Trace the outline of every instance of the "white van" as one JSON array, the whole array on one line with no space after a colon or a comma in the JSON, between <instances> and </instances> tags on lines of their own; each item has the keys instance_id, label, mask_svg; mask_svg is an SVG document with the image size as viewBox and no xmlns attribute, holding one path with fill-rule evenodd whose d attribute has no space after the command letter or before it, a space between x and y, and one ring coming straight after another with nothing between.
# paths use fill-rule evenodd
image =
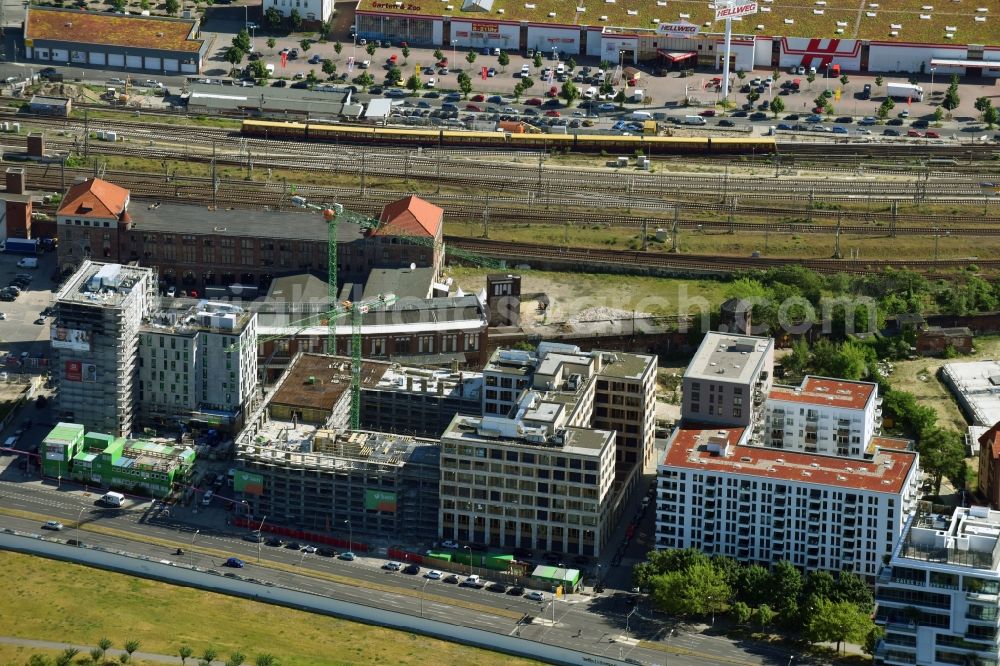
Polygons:
<instances>
[{"instance_id":1,"label":"white van","mask_svg":"<svg viewBox=\"0 0 1000 666\"><path fill-rule=\"evenodd\" d=\"M653 117L651 112L643 111L633 111L630 118L631 120L638 121L652 120Z\"/></svg>"},{"instance_id":2,"label":"white van","mask_svg":"<svg viewBox=\"0 0 1000 666\"><path fill-rule=\"evenodd\" d=\"M556 70L556 74L558 75L562 75L566 72L565 65L561 62L557 64Z\"/></svg>"},{"instance_id":3,"label":"white van","mask_svg":"<svg viewBox=\"0 0 1000 666\"><path fill-rule=\"evenodd\" d=\"M275 68L274 64L270 63L266 63L266 65L265 66L269 76L274 76L275 72Z\"/></svg>"},{"instance_id":4,"label":"white van","mask_svg":"<svg viewBox=\"0 0 1000 666\"><path fill-rule=\"evenodd\" d=\"M110 491L101 497L101 502L106 505L112 507L119 507L123 506L126 497L121 493Z\"/></svg>"},{"instance_id":5,"label":"white van","mask_svg":"<svg viewBox=\"0 0 1000 666\"><path fill-rule=\"evenodd\" d=\"M690 125L705 125L707 121L706 122L705 118L697 115L688 115L681 118L681 124Z\"/></svg>"},{"instance_id":6,"label":"white van","mask_svg":"<svg viewBox=\"0 0 1000 666\"><path fill-rule=\"evenodd\" d=\"M17 266L23 268L38 268L38 258L32 258L26 257L18 260Z\"/></svg>"},{"instance_id":7,"label":"white van","mask_svg":"<svg viewBox=\"0 0 1000 666\"><path fill-rule=\"evenodd\" d=\"M215 493L211 490L207 490L204 495L202 499L202 506L209 506L211 503Z\"/></svg>"}]
</instances>

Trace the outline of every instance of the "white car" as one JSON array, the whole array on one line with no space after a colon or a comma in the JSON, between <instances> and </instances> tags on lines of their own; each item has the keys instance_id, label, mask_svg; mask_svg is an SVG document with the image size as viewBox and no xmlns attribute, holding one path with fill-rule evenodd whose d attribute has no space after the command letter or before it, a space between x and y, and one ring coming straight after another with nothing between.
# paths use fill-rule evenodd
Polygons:
<instances>
[{"instance_id":1,"label":"white car","mask_svg":"<svg viewBox=\"0 0 1000 666\"><path fill-rule=\"evenodd\" d=\"M532 591L524 595L527 600L542 602L546 599L543 593L538 591Z\"/></svg>"},{"instance_id":2,"label":"white car","mask_svg":"<svg viewBox=\"0 0 1000 666\"><path fill-rule=\"evenodd\" d=\"M62 523L54 520L51 520L46 522L43 526L44 529L56 531L61 531L64 527Z\"/></svg>"},{"instance_id":3,"label":"white car","mask_svg":"<svg viewBox=\"0 0 1000 666\"><path fill-rule=\"evenodd\" d=\"M436 87L436 81L435 77L430 77L425 84L426 87L432 89Z\"/></svg>"},{"instance_id":4,"label":"white car","mask_svg":"<svg viewBox=\"0 0 1000 666\"><path fill-rule=\"evenodd\" d=\"M402 567L401 563L393 561L390 561L385 563L381 568L388 571L400 571Z\"/></svg>"},{"instance_id":5,"label":"white car","mask_svg":"<svg viewBox=\"0 0 1000 666\"><path fill-rule=\"evenodd\" d=\"M521 70L521 77L524 78L529 76L530 74L530 66L527 64L523 64Z\"/></svg>"},{"instance_id":6,"label":"white car","mask_svg":"<svg viewBox=\"0 0 1000 666\"><path fill-rule=\"evenodd\" d=\"M441 571L435 570L431 570L425 574L425 577L431 580L440 580L443 575Z\"/></svg>"},{"instance_id":7,"label":"white car","mask_svg":"<svg viewBox=\"0 0 1000 666\"><path fill-rule=\"evenodd\" d=\"M796 73L799 75L803 75L807 72L806 71L804 66L799 66Z\"/></svg>"},{"instance_id":8,"label":"white car","mask_svg":"<svg viewBox=\"0 0 1000 666\"><path fill-rule=\"evenodd\" d=\"M308 545L304 547L303 546L302 551L309 554L314 554L317 552L317 548L314 546Z\"/></svg>"},{"instance_id":9,"label":"white car","mask_svg":"<svg viewBox=\"0 0 1000 666\"><path fill-rule=\"evenodd\" d=\"M441 543L442 548L455 549L459 548L459 544L455 541L451 540L446 540Z\"/></svg>"},{"instance_id":10,"label":"white car","mask_svg":"<svg viewBox=\"0 0 1000 666\"><path fill-rule=\"evenodd\" d=\"M371 66L371 61L369 60L364 60L359 63L359 68L363 69L367 69Z\"/></svg>"},{"instance_id":11,"label":"white car","mask_svg":"<svg viewBox=\"0 0 1000 666\"><path fill-rule=\"evenodd\" d=\"M478 588L482 588L486 583L481 579L479 575L474 574L469 576L463 581L463 585Z\"/></svg>"}]
</instances>

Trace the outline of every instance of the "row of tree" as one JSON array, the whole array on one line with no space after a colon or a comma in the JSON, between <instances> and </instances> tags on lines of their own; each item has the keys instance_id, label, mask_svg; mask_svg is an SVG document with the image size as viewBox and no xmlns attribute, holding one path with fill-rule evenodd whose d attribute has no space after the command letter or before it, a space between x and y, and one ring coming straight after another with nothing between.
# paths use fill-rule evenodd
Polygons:
<instances>
[{"instance_id":1,"label":"row of tree","mask_svg":"<svg viewBox=\"0 0 1000 666\"><path fill-rule=\"evenodd\" d=\"M764 631L773 626L786 630L798 631L810 642L837 642L839 651L840 642L874 643L879 633L871 618L874 605L871 589L862 579L850 572L840 572L836 578L823 570L804 575L789 561L779 561L770 570L757 564L743 565L728 557L707 555L695 549L650 551L646 561L634 567L633 574L636 585L648 590L657 608L673 616L683 618L710 618L726 612L738 625L752 624Z\"/></svg>"},{"instance_id":2,"label":"row of tree","mask_svg":"<svg viewBox=\"0 0 1000 666\"><path fill-rule=\"evenodd\" d=\"M54 660L42 655L31 655L26 666L70 666L81 651L75 648L66 648ZM107 662L107 651L113 647L113 640L103 636L94 648L90 649L88 663L94 666L104 666ZM140 640L130 639L125 641L117 662L123 664L131 663L135 652L140 648ZM206 648L198 658L198 665L208 666L219 657L218 651L213 648ZM254 659L254 666L278 666L279 662L275 656L267 653L261 653ZM226 666L242 666L247 663L247 656L237 651L232 653L225 662ZM195 656L194 650L189 646L183 645L178 648L177 654L184 664Z\"/></svg>"}]
</instances>

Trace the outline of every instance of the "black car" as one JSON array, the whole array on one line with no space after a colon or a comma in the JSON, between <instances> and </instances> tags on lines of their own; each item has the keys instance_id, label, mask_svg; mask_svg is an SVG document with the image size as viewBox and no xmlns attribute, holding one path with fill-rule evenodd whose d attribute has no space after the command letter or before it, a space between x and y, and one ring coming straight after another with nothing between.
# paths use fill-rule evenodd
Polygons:
<instances>
[{"instance_id":1,"label":"black car","mask_svg":"<svg viewBox=\"0 0 1000 666\"><path fill-rule=\"evenodd\" d=\"M799 115L797 114L789 114L784 117L785 120L799 120Z\"/></svg>"},{"instance_id":2,"label":"black car","mask_svg":"<svg viewBox=\"0 0 1000 666\"><path fill-rule=\"evenodd\" d=\"M271 85L273 87L277 87L282 88L287 86L287 82L283 79L279 79L274 81Z\"/></svg>"},{"instance_id":3,"label":"black car","mask_svg":"<svg viewBox=\"0 0 1000 666\"><path fill-rule=\"evenodd\" d=\"M734 127L735 123L731 120L727 119L720 119L717 123L718 126L725 127Z\"/></svg>"},{"instance_id":4,"label":"black car","mask_svg":"<svg viewBox=\"0 0 1000 666\"><path fill-rule=\"evenodd\" d=\"M915 128L926 128L929 126L929 122L924 119L918 119L911 122L911 126Z\"/></svg>"},{"instance_id":5,"label":"black car","mask_svg":"<svg viewBox=\"0 0 1000 666\"><path fill-rule=\"evenodd\" d=\"M251 532L242 536L243 540L248 541L254 543L260 543L265 540L263 536L255 532Z\"/></svg>"},{"instance_id":6,"label":"black car","mask_svg":"<svg viewBox=\"0 0 1000 666\"><path fill-rule=\"evenodd\" d=\"M328 547L323 546L318 548L316 552L317 555L325 557L336 557L338 553L335 549Z\"/></svg>"},{"instance_id":7,"label":"black car","mask_svg":"<svg viewBox=\"0 0 1000 666\"><path fill-rule=\"evenodd\" d=\"M525 590L522 586L512 586L507 590L506 594L513 596L521 596L524 594Z\"/></svg>"},{"instance_id":8,"label":"black car","mask_svg":"<svg viewBox=\"0 0 1000 666\"><path fill-rule=\"evenodd\" d=\"M744 110L740 110L735 112L731 115L734 117L747 117L748 113Z\"/></svg>"},{"instance_id":9,"label":"black car","mask_svg":"<svg viewBox=\"0 0 1000 666\"><path fill-rule=\"evenodd\" d=\"M290 88L297 89L308 89L310 85L308 81L302 80L291 84Z\"/></svg>"},{"instance_id":10,"label":"black car","mask_svg":"<svg viewBox=\"0 0 1000 666\"><path fill-rule=\"evenodd\" d=\"M46 67L40 71L38 75L40 79L57 82L63 80L63 75L54 68L52 67Z\"/></svg>"},{"instance_id":11,"label":"black car","mask_svg":"<svg viewBox=\"0 0 1000 666\"><path fill-rule=\"evenodd\" d=\"M759 111L754 113L749 116L750 120L762 120L767 119L767 114Z\"/></svg>"},{"instance_id":12,"label":"black car","mask_svg":"<svg viewBox=\"0 0 1000 666\"><path fill-rule=\"evenodd\" d=\"M444 583L452 584L456 584L460 582L459 576L452 574L447 576L443 580Z\"/></svg>"},{"instance_id":13,"label":"black car","mask_svg":"<svg viewBox=\"0 0 1000 666\"><path fill-rule=\"evenodd\" d=\"M301 550L301 545L297 542L294 541L287 544L286 547L287 548L291 550L297 550L295 551Z\"/></svg>"},{"instance_id":14,"label":"black car","mask_svg":"<svg viewBox=\"0 0 1000 666\"><path fill-rule=\"evenodd\" d=\"M887 125L898 126L902 126L904 123L903 119L899 118L894 118L887 121Z\"/></svg>"},{"instance_id":15,"label":"black car","mask_svg":"<svg viewBox=\"0 0 1000 666\"><path fill-rule=\"evenodd\" d=\"M885 129L882 134L885 136L892 136L896 137L900 136L900 132L896 130L892 129Z\"/></svg>"},{"instance_id":16,"label":"black car","mask_svg":"<svg viewBox=\"0 0 1000 666\"><path fill-rule=\"evenodd\" d=\"M853 122L853 118L849 116L838 117L835 121L838 124L849 124Z\"/></svg>"},{"instance_id":17,"label":"black car","mask_svg":"<svg viewBox=\"0 0 1000 666\"><path fill-rule=\"evenodd\" d=\"M493 592L502 593L506 593L508 589L506 585L502 583L498 582L494 582L487 586L487 590Z\"/></svg>"},{"instance_id":18,"label":"black car","mask_svg":"<svg viewBox=\"0 0 1000 666\"><path fill-rule=\"evenodd\" d=\"M265 543L269 546L276 547L281 547L286 543L281 539L276 537L272 537L267 539Z\"/></svg>"},{"instance_id":19,"label":"black car","mask_svg":"<svg viewBox=\"0 0 1000 666\"><path fill-rule=\"evenodd\" d=\"M403 569L403 573L411 575L415 575L419 574L421 570L420 566L415 564L411 564Z\"/></svg>"},{"instance_id":20,"label":"black car","mask_svg":"<svg viewBox=\"0 0 1000 666\"><path fill-rule=\"evenodd\" d=\"M520 559L531 560L534 556L533 552L529 549L525 548L515 548L513 553L516 557Z\"/></svg>"}]
</instances>

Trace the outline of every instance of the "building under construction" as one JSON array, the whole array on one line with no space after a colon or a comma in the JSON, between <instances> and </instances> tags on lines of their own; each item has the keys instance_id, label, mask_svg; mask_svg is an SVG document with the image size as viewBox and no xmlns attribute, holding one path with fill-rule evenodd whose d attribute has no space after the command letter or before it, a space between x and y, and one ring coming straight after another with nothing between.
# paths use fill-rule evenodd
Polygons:
<instances>
[{"instance_id":1,"label":"building under construction","mask_svg":"<svg viewBox=\"0 0 1000 666\"><path fill-rule=\"evenodd\" d=\"M395 541L435 539L437 534L439 442L374 432L317 430L309 426L273 422L250 439L241 438L237 450L238 469L236 490L248 504L254 516L307 530L383 537Z\"/></svg>"}]
</instances>

